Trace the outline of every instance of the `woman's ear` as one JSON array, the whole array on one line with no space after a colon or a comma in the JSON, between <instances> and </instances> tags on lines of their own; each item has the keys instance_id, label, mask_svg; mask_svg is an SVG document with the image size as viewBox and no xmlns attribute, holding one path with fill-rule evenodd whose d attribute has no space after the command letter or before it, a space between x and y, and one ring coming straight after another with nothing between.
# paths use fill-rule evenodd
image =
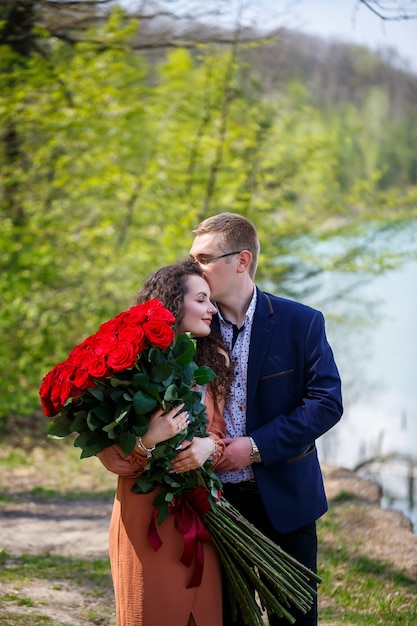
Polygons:
<instances>
[{"instance_id":1,"label":"woman's ear","mask_svg":"<svg viewBox=\"0 0 417 626\"><path fill-rule=\"evenodd\" d=\"M250 265L252 260L252 256L251 252L247 250L244 250L239 253L238 266L238 272L242 273L249 270Z\"/></svg>"}]
</instances>

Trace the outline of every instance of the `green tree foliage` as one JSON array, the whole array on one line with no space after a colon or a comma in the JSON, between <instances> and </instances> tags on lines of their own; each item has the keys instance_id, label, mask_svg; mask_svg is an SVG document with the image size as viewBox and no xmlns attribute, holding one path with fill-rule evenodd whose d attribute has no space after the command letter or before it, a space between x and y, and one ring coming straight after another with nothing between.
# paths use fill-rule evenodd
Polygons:
<instances>
[{"instance_id":1,"label":"green tree foliage","mask_svg":"<svg viewBox=\"0 0 417 626\"><path fill-rule=\"evenodd\" d=\"M1 177L0 282L1 299L0 320L0 370L3 392L0 397L0 416L31 414L38 406L37 392L42 375L103 321L128 306L136 290L152 270L188 253L192 228L206 216L222 210L240 212L256 223L264 247L258 277L265 285L278 284L289 292L295 276L304 287L312 276L328 266L343 269L383 264L383 258L347 240L348 233L375 232L375 225L398 224L416 217L416 188L404 177L404 188L388 189L389 180L379 185L386 173L378 171L386 112L366 127L367 137L350 133L360 122L356 108L346 109L347 115L325 117L322 111L309 105L309 92L296 82L273 98L266 97L247 66L240 63L237 43L226 48L213 44L199 47L192 53L182 48L172 49L156 62L132 50L130 44L141 26L118 9L84 32L83 41L69 43L42 30L36 32L36 48L23 55L12 45L3 46L0 64L0 125L4 130L0 164ZM339 241L343 235L343 245L328 245L326 256L313 257L312 241ZM376 92L369 109L384 98ZM399 121L391 133L404 129ZM356 174L346 174L349 165Z\"/></svg>"}]
</instances>

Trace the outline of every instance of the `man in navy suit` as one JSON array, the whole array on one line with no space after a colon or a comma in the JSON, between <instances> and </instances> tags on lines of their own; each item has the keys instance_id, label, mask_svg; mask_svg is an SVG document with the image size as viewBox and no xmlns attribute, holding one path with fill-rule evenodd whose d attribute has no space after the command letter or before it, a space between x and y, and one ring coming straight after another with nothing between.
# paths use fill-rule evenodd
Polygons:
<instances>
[{"instance_id":1,"label":"man in navy suit","mask_svg":"<svg viewBox=\"0 0 417 626\"><path fill-rule=\"evenodd\" d=\"M315 441L338 422L342 414L341 382L331 348L326 338L324 319L320 312L296 302L263 293L253 282L260 248L256 229L250 221L238 214L222 213L205 220L197 226L190 254L202 267L218 310L217 321L224 340L230 347L235 364L235 380L225 408L225 418L227 426L226 454L218 469L224 488L224 496L255 525L284 549L311 569L317 572L317 547L316 520L327 511L327 503ZM317 601L306 615L294 611L297 626L317 626ZM233 623L225 605L224 626L244 625L240 617ZM268 617L270 626L289 623L272 615Z\"/></svg>"}]
</instances>

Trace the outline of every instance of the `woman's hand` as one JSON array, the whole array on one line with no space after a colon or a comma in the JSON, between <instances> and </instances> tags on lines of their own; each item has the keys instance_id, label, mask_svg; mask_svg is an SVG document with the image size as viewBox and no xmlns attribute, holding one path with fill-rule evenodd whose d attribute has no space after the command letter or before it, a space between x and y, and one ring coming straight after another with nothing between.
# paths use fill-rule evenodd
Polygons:
<instances>
[{"instance_id":1,"label":"woman's hand","mask_svg":"<svg viewBox=\"0 0 417 626\"><path fill-rule=\"evenodd\" d=\"M142 438L142 442L145 447L151 448L161 442L168 440L187 428L189 421L189 416L187 411L183 411L181 410L184 405L173 408L164 415L162 410L158 410L151 416L148 429L146 433Z\"/></svg>"},{"instance_id":2,"label":"woman's hand","mask_svg":"<svg viewBox=\"0 0 417 626\"><path fill-rule=\"evenodd\" d=\"M172 462L173 468L173 472L181 473L197 469L203 465L215 450L215 443L212 437L195 437L191 443L186 440L181 444L181 450L177 456Z\"/></svg>"}]
</instances>

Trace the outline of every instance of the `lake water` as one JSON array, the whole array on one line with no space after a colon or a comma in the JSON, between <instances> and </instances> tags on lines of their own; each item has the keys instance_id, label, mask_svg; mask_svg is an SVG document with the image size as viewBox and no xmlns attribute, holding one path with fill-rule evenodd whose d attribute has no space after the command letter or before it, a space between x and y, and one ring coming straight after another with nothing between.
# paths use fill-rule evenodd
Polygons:
<instances>
[{"instance_id":1,"label":"lake water","mask_svg":"<svg viewBox=\"0 0 417 626\"><path fill-rule=\"evenodd\" d=\"M379 277L356 292L355 296L367 305L371 322L369 326L362 325L361 329L354 325L341 336L340 329L328 327L329 339L334 349L344 386L345 413L339 424L320 439L318 445L321 461L327 464L353 469L366 460L377 457L390 457L384 463L374 464L360 470L360 474L377 480L383 488L383 506L400 510L410 518L417 532L417 399L416 388L417 376L415 356L417 351L417 262L412 262L400 269ZM326 317L332 312L322 309ZM410 464L410 460L414 462L414 469Z\"/></svg>"}]
</instances>

